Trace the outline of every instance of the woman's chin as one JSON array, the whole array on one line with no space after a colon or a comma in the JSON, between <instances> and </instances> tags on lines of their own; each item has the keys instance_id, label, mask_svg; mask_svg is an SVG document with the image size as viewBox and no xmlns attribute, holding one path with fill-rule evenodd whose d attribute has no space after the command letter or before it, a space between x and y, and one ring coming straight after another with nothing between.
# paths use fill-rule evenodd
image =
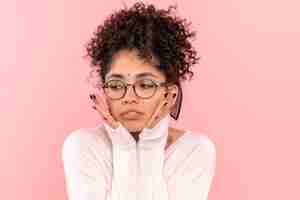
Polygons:
<instances>
[{"instance_id":1,"label":"woman's chin","mask_svg":"<svg viewBox=\"0 0 300 200\"><path fill-rule=\"evenodd\" d=\"M129 126L126 127L129 132L138 132L142 131L143 127L130 127L132 126L128 127Z\"/></svg>"},{"instance_id":2,"label":"woman's chin","mask_svg":"<svg viewBox=\"0 0 300 200\"><path fill-rule=\"evenodd\" d=\"M123 127L126 127L129 132L137 132L141 131L144 127L144 123L142 122L137 121L133 120L132 121L130 120L126 121L124 121L121 123L125 126Z\"/></svg>"}]
</instances>

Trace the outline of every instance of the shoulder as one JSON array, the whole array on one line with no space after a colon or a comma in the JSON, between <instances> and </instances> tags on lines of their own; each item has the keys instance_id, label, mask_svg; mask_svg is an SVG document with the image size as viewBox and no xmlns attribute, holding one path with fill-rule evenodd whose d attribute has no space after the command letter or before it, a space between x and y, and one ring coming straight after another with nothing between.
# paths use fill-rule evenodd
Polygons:
<instances>
[{"instance_id":1,"label":"shoulder","mask_svg":"<svg viewBox=\"0 0 300 200\"><path fill-rule=\"evenodd\" d=\"M194 170L198 171L199 169L202 170L205 168L211 168L213 169L215 167L217 150L216 151L216 146L212 139L205 132L188 131L186 136L187 136L186 142L187 154L188 161L190 165L192 171Z\"/></svg>"},{"instance_id":2,"label":"shoulder","mask_svg":"<svg viewBox=\"0 0 300 200\"><path fill-rule=\"evenodd\" d=\"M201 132L200 133L194 132L190 132L191 134L191 140L193 140L195 144L198 151L205 151L210 153L211 154L216 154L216 146L214 142L208 134Z\"/></svg>"},{"instance_id":3,"label":"shoulder","mask_svg":"<svg viewBox=\"0 0 300 200\"><path fill-rule=\"evenodd\" d=\"M212 139L206 133L197 131L186 130L184 134L180 143L182 145L178 145L173 154L176 155L176 162L171 164L175 166L170 168L170 174L173 174L173 182L179 182L184 179L188 181L195 180L205 174L211 176L215 169L216 161L216 146Z\"/></svg>"},{"instance_id":4,"label":"shoulder","mask_svg":"<svg viewBox=\"0 0 300 200\"><path fill-rule=\"evenodd\" d=\"M74 158L79 156L84 153L92 151L98 152L102 152L106 154L110 153L109 152L110 144L105 131L103 129L103 125L99 125L93 128L81 128L71 131L65 138L62 145L61 149L61 153L64 159L67 158Z\"/></svg>"},{"instance_id":5,"label":"shoulder","mask_svg":"<svg viewBox=\"0 0 300 200\"><path fill-rule=\"evenodd\" d=\"M181 136L185 136L188 138L187 141L190 145L195 146L197 146L197 148L205 149L212 152L216 152L216 146L212 139L209 137L207 133L197 131L180 129L174 127L170 127L170 131L174 136L177 139L181 137Z\"/></svg>"}]
</instances>

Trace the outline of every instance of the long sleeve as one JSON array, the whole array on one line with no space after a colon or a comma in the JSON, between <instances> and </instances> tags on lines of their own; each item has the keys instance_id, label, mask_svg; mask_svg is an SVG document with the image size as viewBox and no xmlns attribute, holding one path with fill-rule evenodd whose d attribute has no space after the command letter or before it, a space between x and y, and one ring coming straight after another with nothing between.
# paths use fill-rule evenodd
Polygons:
<instances>
[{"instance_id":1,"label":"long sleeve","mask_svg":"<svg viewBox=\"0 0 300 200\"><path fill-rule=\"evenodd\" d=\"M139 174L139 187L138 189L139 199L146 200L168 200L167 184L166 183L163 176L164 158L164 151L168 136L168 132L169 116L166 116L154 127L152 129L144 128L140 135L140 139L138 145L138 162L139 166L138 170Z\"/></svg>"},{"instance_id":2,"label":"long sleeve","mask_svg":"<svg viewBox=\"0 0 300 200\"><path fill-rule=\"evenodd\" d=\"M94 131L90 131L83 129L73 132L64 142L62 150L62 155L68 196L68 200L181 200L185 199L194 200L207 200L208 195L215 169L216 152L214 144L205 136L197 137L199 136L186 135L185 139L169 152L168 157L166 157L165 150L168 134L169 117L167 116L158 123L154 128L150 129L144 128L140 135L138 144L125 127L121 125L118 128L114 129L104 123L104 129L100 128Z\"/></svg>"},{"instance_id":3,"label":"long sleeve","mask_svg":"<svg viewBox=\"0 0 300 200\"><path fill-rule=\"evenodd\" d=\"M214 144L209 141L207 151L200 152L198 155L198 160L201 160L201 155L207 157L206 164L203 164L203 168L204 169L200 168L200 171L194 170L196 171L195 175L192 175L190 180L191 182L191 193L194 197L190 199L204 200L208 199L209 190L210 190L215 172L216 162L216 152ZM194 167L197 169L201 166L199 164L198 168Z\"/></svg>"},{"instance_id":4,"label":"long sleeve","mask_svg":"<svg viewBox=\"0 0 300 200\"><path fill-rule=\"evenodd\" d=\"M215 171L216 163L216 148L213 142L206 136L201 136L201 143L192 149L194 150L190 153L168 183L169 192L169 200L181 200L185 199L194 200L207 200L208 196L212 183Z\"/></svg>"},{"instance_id":5,"label":"long sleeve","mask_svg":"<svg viewBox=\"0 0 300 200\"><path fill-rule=\"evenodd\" d=\"M62 150L63 167L64 167L66 185L68 200L107 200L109 188L108 179L109 174L108 173L103 166L104 166L104 158L95 159L92 147L90 141L90 135L83 132L79 130L74 132L70 135L67 138L64 142Z\"/></svg>"},{"instance_id":6,"label":"long sleeve","mask_svg":"<svg viewBox=\"0 0 300 200\"><path fill-rule=\"evenodd\" d=\"M139 141L137 144L134 139L130 134L127 129L120 124L119 128L114 129L106 124L104 124L110 138L111 138L113 146L113 163L114 167L113 171L116 184L115 186L119 192L118 200L152 200L157 199L167 200L167 187L166 182L162 180L163 165L164 159L164 149L167 139L169 118L168 116L163 119L154 127L152 129L144 128L139 136ZM159 195L155 198L154 194Z\"/></svg>"},{"instance_id":7,"label":"long sleeve","mask_svg":"<svg viewBox=\"0 0 300 200\"><path fill-rule=\"evenodd\" d=\"M114 129L105 123L104 122L104 126L112 142L113 175L113 179L112 183L113 183L112 189L116 191L111 194L116 195L116 200L137 200L137 194L136 190L137 186L137 167L136 142L125 127L121 123L118 128Z\"/></svg>"},{"instance_id":8,"label":"long sleeve","mask_svg":"<svg viewBox=\"0 0 300 200\"><path fill-rule=\"evenodd\" d=\"M140 140L138 146L139 179L141 181L139 186L140 199L145 200L182 200L186 199L193 200L207 200L212 181L214 174L216 162L216 151L214 143L205 135L195 136L191 141L190 145L193 148L182 149L177 159L181 159L172 176L166 181L163 175L164 159L164 148L166 144L168 134L168 126L169 120L168 116L158 124L152 129L144 129L140 136Z\"/></svg>"}]
</instances>

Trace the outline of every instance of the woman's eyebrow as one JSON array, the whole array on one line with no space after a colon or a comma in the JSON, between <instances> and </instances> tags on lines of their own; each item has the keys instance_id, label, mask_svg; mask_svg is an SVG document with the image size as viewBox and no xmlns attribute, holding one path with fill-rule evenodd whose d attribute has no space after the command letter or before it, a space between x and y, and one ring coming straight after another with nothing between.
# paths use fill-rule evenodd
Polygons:
<instances>
[{"instance_id":1,"label":"woman's eyebrow","mask_svg":"<svg viewBox=\"0 0 300 200\"><path fill-rule=\"evenodd\" d=\"M143 72L145 73L140 73L135 75L136 78L140 78L148 76L151 76L157 78L159 77L157 76L156 75L149 72ZM122 74L114 73L110 75L106 78L108 79L113 77L116 78L124 79L126 77Z\"/></svg>"},{"instance_id":2,"label":"woman's eyebrow","mask_svg":"<svg viewBox=\"0 0 300 200\"><path fill-rule=\"evenodd\" d=\"M137 73L136 78L139 78L147 76L151 76L156 78L160 78L154 74L153 74L149 72L145 72L143 73L138 74Z\"/></svg>"},{"instance_id":3,"label":"woman's eyebrow","mask_svg":"<svg viewBox=\"0 0 300 200\"><path fill-rule=\"evenodd\" d=\"M112 74L108 76L107 75L107 79L115 77L115 78L119 78L123 79L125 77L121 74Z\"/></svg>"}]
</instances>

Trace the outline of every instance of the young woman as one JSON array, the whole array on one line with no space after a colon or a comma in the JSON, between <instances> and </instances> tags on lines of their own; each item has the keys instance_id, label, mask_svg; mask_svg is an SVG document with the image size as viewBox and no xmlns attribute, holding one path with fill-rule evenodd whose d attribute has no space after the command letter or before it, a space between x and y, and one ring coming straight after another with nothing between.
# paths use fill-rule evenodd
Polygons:
<instances>
[{"instance_id":1,"label":"young woman","mask_svg":"<svg viewBox=\"0 0 300 200\"><path fill-rule=\"evenodd\" d=\"M123 9L112 14L97 30L87 46L88 56L92 57L92 64L101 79L97 84L98 92L90 95L94 103L93 107L105 121L94 128L82 128L74 131L65 139L62 150L62 155L65 173L66 183L69 200L206 200L208 195L214 174L216 158L216 151L214 143L204 134L191 131L178 129L169 125L170 117L177 120L180 112L182 97L181 81L186 79L187 74L193 75L189 68L199 60L189 40L196 33L190 32L184 20L172 16L171 12L174 7L170 6L168 10L157 9L153 6L138 2L130 8Z\"/></svg>"}]
</instances>

